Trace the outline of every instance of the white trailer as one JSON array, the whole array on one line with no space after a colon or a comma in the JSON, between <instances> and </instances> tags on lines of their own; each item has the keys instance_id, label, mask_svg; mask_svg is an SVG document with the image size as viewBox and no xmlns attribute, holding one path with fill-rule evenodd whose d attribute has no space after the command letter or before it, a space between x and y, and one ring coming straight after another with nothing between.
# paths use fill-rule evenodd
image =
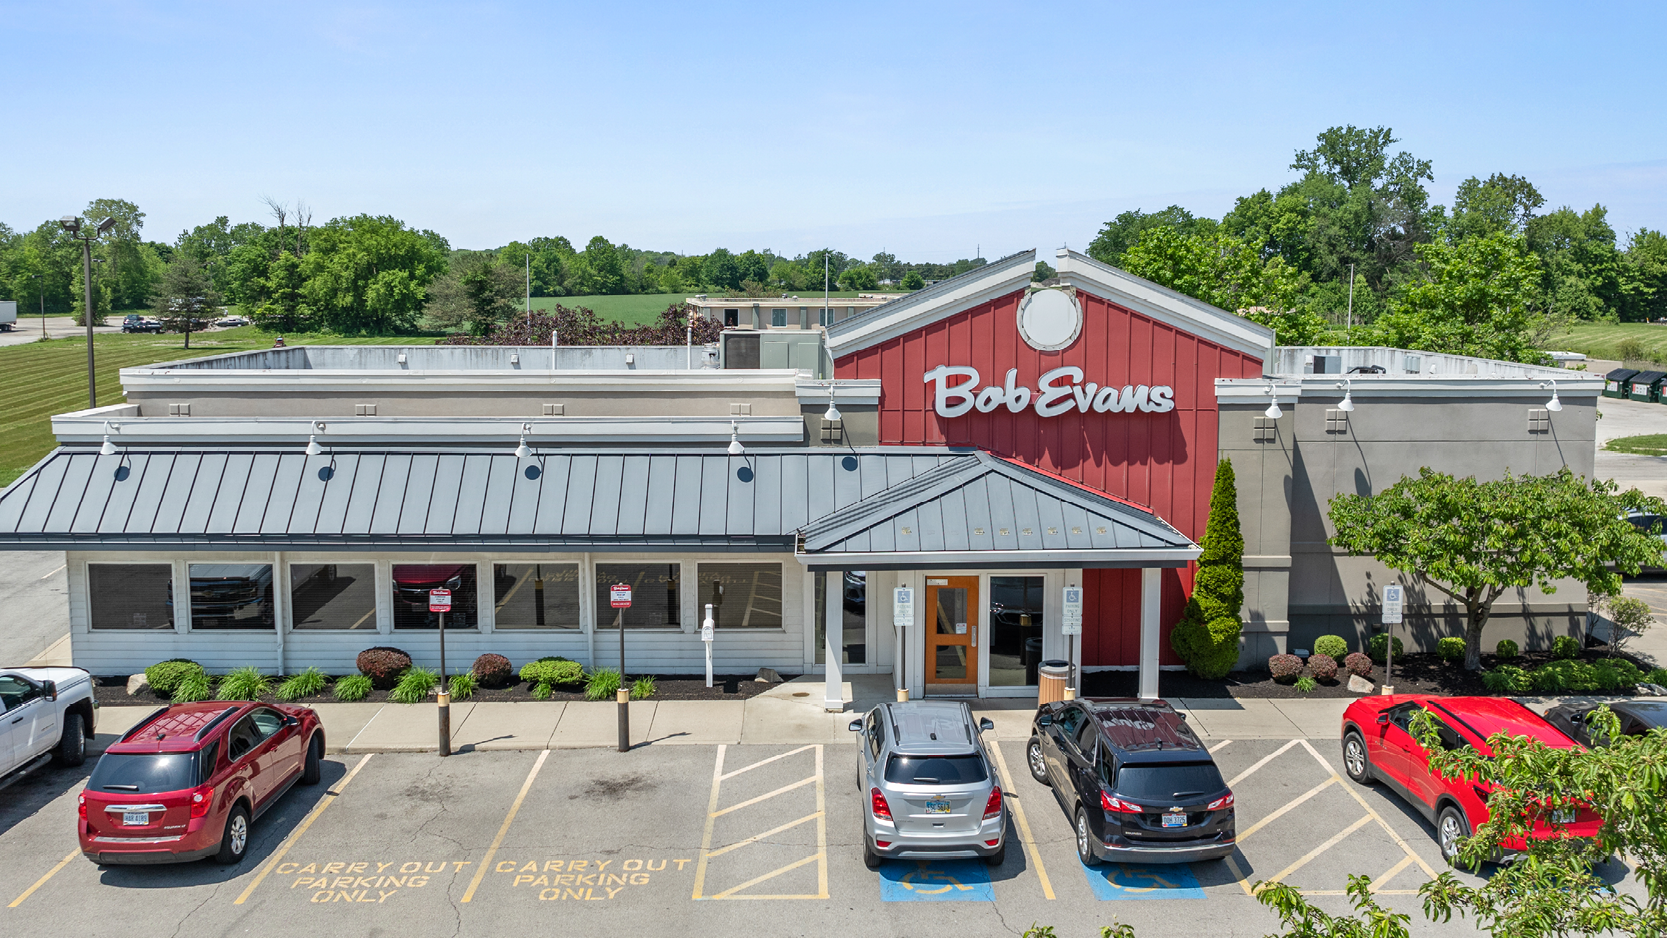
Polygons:
<instances>
[{"instance_id":1,"label":"white trailer","mask_svg":"<svg viewBox=\"0 0 1667 938\"><path fill-rule=\"evenodd\" d=\"M17 320L17 301L0 301L0 332L12 332Z\"/></svg>"}]
</instances>

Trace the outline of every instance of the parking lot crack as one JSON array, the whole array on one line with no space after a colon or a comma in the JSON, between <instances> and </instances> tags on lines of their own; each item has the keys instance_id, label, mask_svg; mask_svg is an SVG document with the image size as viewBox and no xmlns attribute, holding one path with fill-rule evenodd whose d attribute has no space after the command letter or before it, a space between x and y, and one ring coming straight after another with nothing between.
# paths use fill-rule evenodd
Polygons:
<instances>
[{"instance_id":1,"label":"parking lot crack","mask_svg":"<svg viewBox=\"0 0 1667 938\"><path fill-rule=\"evenodd\" d=\"M188 920L219 894L224 883L216 883L213 888L204 899L179 918L175 928L168 938L177 938Z\"/></svg>"}]
</instances>

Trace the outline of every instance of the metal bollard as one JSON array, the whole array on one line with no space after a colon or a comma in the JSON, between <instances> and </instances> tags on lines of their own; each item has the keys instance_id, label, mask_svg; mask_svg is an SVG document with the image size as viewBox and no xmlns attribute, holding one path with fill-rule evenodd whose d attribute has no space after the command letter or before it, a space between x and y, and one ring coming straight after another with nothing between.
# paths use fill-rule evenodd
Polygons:
<instances>
[{"instance_id":1,"label":"metal bollard","mask_svg":"<svg viewBox=\"0 0 1667 938\"><path fill-rule=\"evenodd\" d=\"M449 756L451 751L450 740L450 716L449 711L450 695L449 690L442 689L438 694L438 727L439 733L438 752L441 757Z\"/></svg>"},{"instance_id":2,"label":"metal bollard","mask_svg":"<svg viewBox=\"0 0 1667 938\"><path fill-rule=\"evenodd\" d=\"M623 686L623 678L622 685L616 694L618 709L618 752L625 752L629 750L629 717L628 704L630 697L630 690Z\"/></svg>"}]
</instances>

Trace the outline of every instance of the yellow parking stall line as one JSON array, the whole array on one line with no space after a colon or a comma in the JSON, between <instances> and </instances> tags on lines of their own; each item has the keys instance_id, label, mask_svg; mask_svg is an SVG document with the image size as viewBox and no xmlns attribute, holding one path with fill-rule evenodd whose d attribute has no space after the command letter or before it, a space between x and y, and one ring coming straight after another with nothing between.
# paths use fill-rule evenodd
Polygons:
<instances>
[{"instance_id":1,"label":"yellow parking stall line","mask_svg":"<svg viewBox=\"0 0 1667 938\"><path fill-rule=\"evenodd\" d=\"M234 905L242 905L279 863L287 852L334 801L359 772L372 759L373 753L364 756L343 778L340 782L329 790L314 809L282 843L248 886L234 901Z\"/></svg>"},{"instance_id":2,"label":"yellow parking stall line","mask_svg":"<svg viewBox=\"0 0 1667 938\"><path fill-rule=\"evenodd\" d=\"M1326 841L1316 847L1271 878L1268 882L1273 883L1281 882L1285 877L1296 871L1373 820L1369 815L1361 818Z\"/></svg>"},{"instance_id":3,"label":"yellow parking stall line","mask_svg":"<svg viewBox=\"0 0 1667 938\"><path fill-rule=\"evenodd\" d=\"M79 854L82 852L78 849L73 851L9 904L8 908L16 908Z\"/></svg>"},{"instance_id":4,"label":"yellow parking stall line","mask_svg":"<svg viewBox=\"0 0 1667 938\"><path fill-rule=\"evenodd\" d=\"M1351 784L1342 786L1379 825L1384 832L1432 879L1437 876L1436 871L1420 856L1413 849L1364 798ZM1329 770L1332 766L1305 740L1299 740L1313 757Z\"/></svg>"},{"instance_id":5,"label":"yellow parking stall line","mask_svg":"<svg viewBox=\"0 0 1667 938\"><path fill-rule=\"evenodd\" d=\"M1019 829L1022 848L1036 869L1045 899L1054 900L1055 895L1041 857L1039 849L1035 843L1019 798L1014 789L1013 780L998 743L990 747L995 755L996 761L1008 798L1012 803L1014 818Z\"/></svg>"},{"instance_id":6,"label":"yellow parking stall line","mask_svg":"<svg viewBox=\"0 0 1667 938\"><path fill-rule=\"evenodd\" d=\"M751 770L789 757L813 748L815 744L811 744L771 757L724 774L720 777L720 781L734 777Z\"/></svg>"},{"instance_id":7,"label":"yellow parking stall line","mask_svg":"<svg viewBox=\"0 0 1667 938\"><path fill-rule=\"evenodd\" d=\"M818 744L815 749L817 828L817 841L819 864L819 891L818 898L824 899L829 898L828 866L827 860L825 790L824 773L824 747Z\"/></svg>"},{"instance_id":8,"label":"yellow parking stall line","mask_svg":"<svg viewBox=\"0 0 1667 938\"><path fill-rule=\"evenodd\" d=\"M1311 789L1257 822L1244 831L1237 834L1237 840L1241 842L1265 826L1324 790L1332 785L1342 781L1339 776L1333 775L1330 779Z\"/></svg>"},{"instance_id":9,"label":"yellow parking stall line","mask_svg":"<svg viewBox=\"0 0 1667 938\"><path fill-rule=\"evenodd\" d=\"M774 797L819 781L819 776L810 776L767 793L722 809L711 815L715 817L722 816L743 808L749 807Z\"/></svg>"},{"instance_id":10,"label":"yellow parking stall line","mask_svg":"<svg viewBox=\"0 0 1667 938\"><path fill-rule=\"evenodd\" d=\"M480 863L461 901L465 903L470 902L523 803L536 777L551 751L547 749L540 753L511 806L495 837Z\"/></svg>"},{"instance_id":11,"label":"yellow parking stall line","mask_svg":"<svg viewBox=\"0 0 1667 938\"><path fill-rule=\"evenodd\" d=\"M717 750L707 813L704 827L703 840L695 877L692 898L697 900L701 899L711 846L721 785L727 745L720 744Z\"/></svg>"},{"instance_id":12,"label":"yellow parking stall line","mask_svg":"<svg viewBox=\"0 0 1667 938\"><path fill-rule=\"evenodd\" d=\"M825 858L825 850L819 852L747 881L710 897L714 899L747 898L735 896L735 893L801 867ZM824 884L822 894L817 896L783 896L770 898L828 898Z\"/></svg>"},{"instance_id":13,"label":"yellow parking stall line","mask_svg":"<svg viewBox=\"0 0 1667 938\"><path fill-rule=\"evenodd\" d=\"M741 841L710 851L706 856L713 857L719 856L734 849L754 843L807 822L825 816L821 810L814 813L753 836Z\"/></svg>"},{"instance_id":14,"label":"yellow parking stall line","mask_svg":"<svg viewBox=\"0 0 1667 938\"><path fill-rule=\"evenodd\" d=\"M1220 742L1208 748L1208 753L1213 754L1224 748L1232 742L1231 738Z\"/></svg>"},{"instance_id":15,"label":"yellow parking stall line","mask_svg":"<svg viewBox=\"0 0 1667 938\"><path fill-rule=\"evenodd\" d=\"M1266 756L1236 776L1228 782L1228 788L1232 787L1258 770L1302 741L1298 739L1289 742L1274 752ZM1332 773L1328 765L1328 774Z\"/></svg>"},{"instance_id":16,"label":"yellow parking stall line","mask_svg":"<svg viewBox=\"0 0 1667 938\"><path fill-rule=\"evenodd\" d=\"M1371 892L1377 893L1385 885L1414 862L1415 856L1404 856L1398 863L1368 886Z\"/></svg>"},{"instance_id":17,"label":"yellow parking stall line","mask_svg":"<svg viewBox=\"0 0 1667 938\"><path fill-rule=\"evenodd\" d=\"M1237 881L1247 896L1253 896L1254 892L1245 874L1240 868L1232 855L1225 857L1225 861L1235 881Z\"/></svg>"}]
</instances>

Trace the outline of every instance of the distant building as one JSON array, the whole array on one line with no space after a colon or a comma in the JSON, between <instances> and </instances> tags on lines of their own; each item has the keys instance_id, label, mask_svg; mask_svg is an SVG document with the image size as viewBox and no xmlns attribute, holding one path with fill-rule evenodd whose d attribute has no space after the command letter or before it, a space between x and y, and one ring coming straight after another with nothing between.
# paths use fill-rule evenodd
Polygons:
<instances>
[{"instance_id":1,"label":"distant building","mask_svg":"<svg viewBox=\"0 0 1667 938\"><path fill-rule=\"evenodd\" d=\"M831 297L825 306L821 296L737 297L712 297L702 294L686 298L686 302L700 309L702 317L723 323L727 327L749 329L805 329L831 325L908 294L861 294L857 297Z\"/></svg>"}]
</instances>

